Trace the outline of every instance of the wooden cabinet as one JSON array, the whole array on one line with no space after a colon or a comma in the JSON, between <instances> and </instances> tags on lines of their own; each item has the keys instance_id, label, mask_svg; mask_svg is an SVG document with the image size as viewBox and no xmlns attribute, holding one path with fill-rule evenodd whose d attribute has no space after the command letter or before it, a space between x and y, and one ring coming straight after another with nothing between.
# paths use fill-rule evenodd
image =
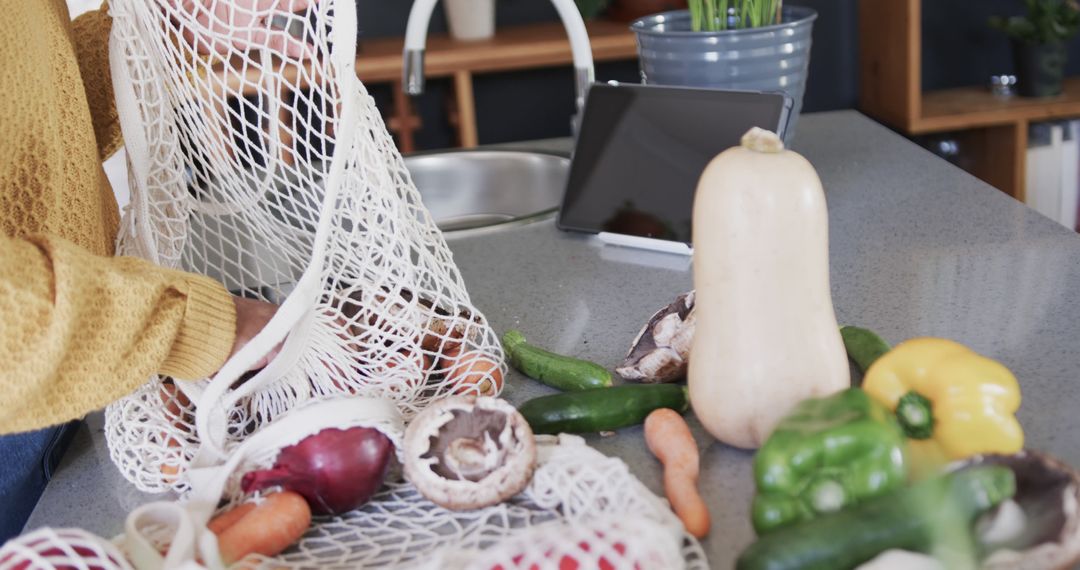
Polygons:
<instances>
[{"instance_id":1,"label":"wooden cabinet","mask_svg":"<svg viewBox=\"0 0 1080 570\"><path fill-rule=\"evenodd\" d=\"M959 131L957 137L969 159L969 169L973 174L1022 201L1025 197L1025 162L1029 123L1080 116L1080 78L1066 80L1064 95L1049 99L999 98L983 86L925 92L922 88L922 0L860 0L860 109L883 123L909 135Z\"/></svg>"},{"instance_id":2,"label":"wooden cabinet","mask_svg":"<svg viewBox=\"0 0 1080 570\"><path fill-rule=\"evenodd\" d=\"M461 41L452 39L446 34L432 34L428 37L425 58L425 74L427 78L447 77L453 80L453 92L450 107L451 122L457 129L459 146L468 148L477 146L478 141L472 79L477 74L561 66L569 66L572 62L572 53L564 27L558 22L497 28L494 38L477 41ZM422 125L401 85L403 37L391 37L360 41L355 67L358 77L367 84L391 83L393 94L393 108L382 110L389 129L394 133L400 150L407 153L415 150L414 133ZM637 59L636 39L626 23L597 20L586 23L594 60L598 62ZM255 93L255 70L251 70L252 77L242 84L239 74L226 74L228 83L233 90L243 89L246 94ZM298 71L295 67L287 66L282 71L291 81L295 81Z\"/></svg>"}]
</instances>

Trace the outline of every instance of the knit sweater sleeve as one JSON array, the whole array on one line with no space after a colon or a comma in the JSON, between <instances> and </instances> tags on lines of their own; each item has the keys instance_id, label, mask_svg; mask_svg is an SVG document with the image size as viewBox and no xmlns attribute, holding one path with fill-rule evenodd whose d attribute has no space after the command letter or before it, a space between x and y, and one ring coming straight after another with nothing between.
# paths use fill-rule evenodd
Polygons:
<instances>
[{"instance_id":1,"label":"knit sweater sleeve","mask_svg":"<svg viewBox=\"0 0 1080 570\"><path fill-rule=\"evenodd\" d=\"M0 433L29 430L76 418L106 405L136 389L156 372L182 379L202 378L214 372L230 354L237 326L235 308L230 294L216 281L201 276L169 270L135 258L95 256L70 243L54 237L41 236L19 239L0 237L0 370Z\"/></svg>"},{"instance_id":2,"label":"knit sweater sleeve","mask_svg":"<svg viewBox=\"0 0 1080 570\"><path fill-rule=\"evenodd\" d=\"M111 27L111 18L107 12L107 1L100 9L88 12L75 19L72 24L72 35L81 77L89 104L100 157L103 161L117 151L123 143L109 67L109 38Z\"/></svg>"}]
</instances>

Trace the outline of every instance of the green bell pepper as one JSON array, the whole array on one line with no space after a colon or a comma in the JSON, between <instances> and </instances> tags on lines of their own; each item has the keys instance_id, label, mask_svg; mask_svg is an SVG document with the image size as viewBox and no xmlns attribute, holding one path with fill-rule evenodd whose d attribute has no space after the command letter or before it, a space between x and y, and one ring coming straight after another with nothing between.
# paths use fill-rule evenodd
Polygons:
<instances>
[{"instance_id":1,"label":"green bell pepper","mask_svg":"<svg viewBox=\"0 0 1080 570\"><path fill-rule=\"evenodd\" d=\"M752 522L759 535L793 523L811 519L821 514L837 511L866 499L884 494L902 485L906 478L904 435L893 414L858 388L851 388L831 396L803 401L782 420L754 457L754 473L758 491L752 505Z\"/></svg>"}]
</instances>

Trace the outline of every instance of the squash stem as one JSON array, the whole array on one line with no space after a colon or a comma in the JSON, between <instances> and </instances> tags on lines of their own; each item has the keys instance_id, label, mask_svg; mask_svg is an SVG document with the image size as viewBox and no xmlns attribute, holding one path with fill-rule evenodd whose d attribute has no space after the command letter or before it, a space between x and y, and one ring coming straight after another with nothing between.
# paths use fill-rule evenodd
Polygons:
<instances>
[{"instance_id":1,"label":"squash stem","mask_svg":"<svg viewBox=\"0 0 1080 570\"><path fill-rule=\"evenodd\" d=\"M776 133L758 127L754 127L745 134L743 136L740 142L742 147L756 152L767 153L779 153L784 151L784 143Z\"/></svg>"},{"instance_id":2,"label":"squash stem","mask_svg":"<svg viewBox=\"0 0 1080 570\"><path fill-rule=\"evenodd\" d=\"M896 415L902 428L907 436L912 439L922 440L927 439L932 435L934 422L931 402L924 396L914 391L910 391L899 400L896 410Z\"/></svg>"}]
</instances>

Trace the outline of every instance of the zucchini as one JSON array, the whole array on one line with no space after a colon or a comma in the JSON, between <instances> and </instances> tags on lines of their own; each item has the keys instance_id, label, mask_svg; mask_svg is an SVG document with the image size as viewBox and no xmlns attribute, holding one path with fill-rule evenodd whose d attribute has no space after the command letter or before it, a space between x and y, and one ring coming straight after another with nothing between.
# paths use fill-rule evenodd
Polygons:
<instances>
[{"instance_id":1,"label":"zucchini","mask_svg":"<svg viewBox=\"0 0 1080 570\"><path fill-rule=\"evenodd\" d=\"M509 330L503 335L502 342L510 364L525 375L551 387L566 391L574 391L608 387L612 386L612 373L605 368L592 362L560 355L529 344L521 332L516 330Z\"/></svg>"},{"instance_id":2,"label":"zucchini","mask_svg":"<svg viewBox=\"0 0 1080 570\"><path fill-rule=\"evenodd\" d=\"M840 333L847 353L850 359L855 362L863 375L875 361L891 349L890 345L874 332L868 329L845 325L840 328Z\"/></svg>"},{"instance_id":3,"label":"zucchini","mask_svg":"<svg viewBox=\"0 0 1080 570\"><path fill-rule=\"evenodd\" d=\"M979 466L932 478L890 494L867 501L850 509L819 517L806 523L780 528L759 539L741 554L736 565L737 570L841 570L853 568L890 549L900 549L929 553L939 546L950 546L953 552L971 552L973 522L977 516L1011 497L1015 492L1015 476L1009 468L1001 466Z\"/></svg>"},{"instance_id":4,"label":"zucchini","mask_svg":"<svg viewBox=\"0 0 1080 570\"><path fill-rule=\"evenodd\" d=\"M520 406L519 410L536 434L583 433L610 431L642 423L651 412L660 408L671 408L683 414L689 407L687 388L680 385L661 384L657 385L629 385L564 393L531 399Z\"/></svg>"}]
</instances>

